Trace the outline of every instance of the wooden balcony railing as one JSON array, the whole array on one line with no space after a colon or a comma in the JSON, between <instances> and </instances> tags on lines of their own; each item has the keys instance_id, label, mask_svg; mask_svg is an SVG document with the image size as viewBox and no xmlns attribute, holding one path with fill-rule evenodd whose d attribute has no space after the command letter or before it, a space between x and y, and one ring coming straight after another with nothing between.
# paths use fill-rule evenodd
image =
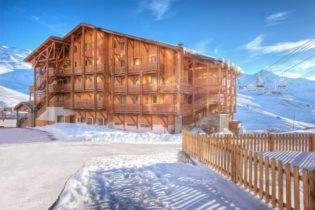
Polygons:
<instances>
[{"instance_id":1,"label":"wooden balcony railing","mask_svg":"<svg viewBox=\"0 0 315 210\"><path fill-rule=\"evenodd\" d=\"M103 64L98 64L97 67L97 72L100 73L104 72L105 70L105 65Z\"/></svg>"},{"instance_id":2,"label":"wooden balcony railing","mask_svg":"<svg viewBox=\"0 0 315 210\"><path fill-rule=\"evenodd\" d=\"M126 67L115 67L114 72L115 75L120 75L126 73Z\"/></svg>"},{"instance_id":3,"label":"wooden balcony railing","mask_svg":"<svg viewBox=\"0 0 315 210\"><path fill-rule=\"evenodd\" d=\"M193 88L192 84L185 83L181 83L180 86L180 92L186 94L192 94Z\"/></svg>"},{"instance_id":4,"label":"wooden balcony railing","mask_svg":"<svg viewBox=\"0 0 315 210\"><path fill-rule=\"evenodd\" d=\"M94 67L88 67L85 69L85 73L88 74L94 74L95 72Z\"/></svg>"},{"instance_id":5,"label":"wooden balcony railing","mask_svg":"<svg viewBox=\"0 0 315 210\"><path fill-rule=\"evenodd\" d=\"M74 74L81 75L79 74L83 74L83 69L81 68L75 68L74 70Z\"/></svg>"},{"instance_id":6,"label":"wooden balcony railing","mask_svg":"<svg viewBox=\"0 0 315 210\"><path fill-rule=\"evenodd\" d=\"M219 98L220 100L219 95L220 94L216 94L208 96L208 100L207 98L209 104L218 104L219 102Z\"/></svg>"},{"instance_id":7,"label":"wooden balcony railing","mask_svg":"<svg viewBox=\"0 0 315 210\"><path fill-rule=\"evenodd\" d=\"M143 83L142 88L143 93L147 93L156 92L157 90L157 84L144 84Z\"/></svg>"},{"instance_id":8,"label":"wooden balcony railing","mask_svg":"<svg viewBox=\"0 0 315 210\"><path fill-rule=\"evenodd\" d=\"M135 94L139 94L140 92L140 84L138 85L129 85L128 88L128 93Z\"/></svg>"},{"instance_id":9,"label":"wooden balcony railing","mask_svg":"<svg viewBox=\"0 0 315 210\"><path fill-rule=\"evenodd\" d=\"M82 109L94 109L94 101L75 101L74 106L75 108Z\"/></svg>"},{"instance_id":10,"label":"wooden balcony railing","mask_svg":"<svg viewBox=\"0 0 315 210\"><path fill-rule=\"evenodd\" d=\"M176 106L173 104L145 104L147 105L143 105L142 112L146 114L172 114L176 113Z\"/></svg>"},{"instance_id":11,"label":"wooden balcony railing","mask_svg":"<svg viewBox=\"0 0 315 210\"><path fill-rule=\"evenodd\" d=\"M119 113L139 113L140 111L140 104L116 104L114 107L114 112Z\"/></svg>"},{"instance_id":12,"label":"wooden balcony railing","mask_svg":"<svg viewBox=\"0 0 315 210\"><path fill-rule=\"evenodd\" d=\"M176 93L177 91L177 86L174 84L161 84L159 87L159 91L162 93Z\"/></svg>"},{"instance_id":13,"label":"wooden balcony railing","mask_svg":"<svg viewBox=\"0 0 315 210\"><path fill-rule=\"evenodd\" d=\"M193 109L191 108L193 108L192 104L181 104L180 106L181 112L186 114L187 113L192 113Z\"/></svg>"},{"instance_id":14,"label":"wooden balcony railing","mask_svg":"<svg viewBox=\"0 0 315 210\"><path fill-rule=\"evenodd\" d=\"M75 83L74 86L74 90L77 91L82 91L83 89L83 83L82 82L80 83Z\"/></svg>"},{"instance_id":15,"label":"wooden balcony railing","mask_svg":"<svg viewBox=\"0 0 315 210\"><path fill-rule=\"evenodd\" d=\"M114 92L117 93L125 93L127 89L126 90L126 85L115 85L114 88Z\"/></svg>"},{"instance_id":16,"label":"wooden balcony railing","mask_svg":"<svg viewBox=\"0 0 315 210\"><path fill-rule=\"evenodd\" d=\"M85 90L94 90L95 89L94 84L94 82L87 82L85 85Z\"/></svg>"},{"instance_id":17,"label":"wooden balcony railing","mask_svg":"<svg viewBox=\"0 0 315 210\"><path fill-rule=\"evenodd\" d=\"M142 68L143 70L143 65L135 65L133 66L129 66L128 69L128 74L139 74L141 70Z\"/></svg>"}]
</instances>

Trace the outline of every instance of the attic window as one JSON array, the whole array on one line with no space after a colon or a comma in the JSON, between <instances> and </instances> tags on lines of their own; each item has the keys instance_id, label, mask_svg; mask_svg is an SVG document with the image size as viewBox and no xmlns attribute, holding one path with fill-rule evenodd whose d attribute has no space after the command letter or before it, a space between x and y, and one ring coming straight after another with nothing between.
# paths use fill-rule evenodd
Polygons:
<instances>
[{"instance_id":1,"label":"attic window","mask_svg":"<svg viewBox=\"0 0 315 210\"><path fill-rule=\"evenodd\" d=\"M140 65L141 65L141 58L134 58L133 62L134 60L134 65L137 65L135 66Z\"/></svg>"},{"instance_id":2,"label":"attic window","mask_svg":"<svg viewBox=\"0 0 315 210\"><path fill-rule=\"evenodd\" d=\"M157 63L157 59L156 55L150 55L149 59L150 63L150 64L154 64Z\"/></svg>"}]
</instances>

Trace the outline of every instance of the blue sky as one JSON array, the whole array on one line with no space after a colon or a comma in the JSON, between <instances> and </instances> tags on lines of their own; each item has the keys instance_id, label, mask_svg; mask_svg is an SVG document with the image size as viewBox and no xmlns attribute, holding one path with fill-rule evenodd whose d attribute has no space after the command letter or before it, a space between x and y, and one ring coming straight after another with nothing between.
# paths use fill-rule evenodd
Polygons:
<instances>
[{"instance_id":1,"label":"blue sky","mask_svg":"<svg viewBox=\"0 0 315 210\"><path fill-rule=\"evenodd\" d=\"M281 72L315 54L315 1L291 0L266 0L262 1L244 0L233 1L223 0L218 1L178 0L121 0L95 1L91 0L85 1L56 0L52 1L0 0L0 43L5 45L32 50L50 35L57 35L62 36L79 23L84 22L113 30L175 44L182 42L185 46L213 56L228 59L240 66L248 73L253 73L267 67L278 59L286 55L300 45L310 43L308 47L297 55L275 65L270 70L277 72ZM285 76L295 77L300 76L315 79L315 57L312 57L286 73Z\"/></svg>"}]
</instances>

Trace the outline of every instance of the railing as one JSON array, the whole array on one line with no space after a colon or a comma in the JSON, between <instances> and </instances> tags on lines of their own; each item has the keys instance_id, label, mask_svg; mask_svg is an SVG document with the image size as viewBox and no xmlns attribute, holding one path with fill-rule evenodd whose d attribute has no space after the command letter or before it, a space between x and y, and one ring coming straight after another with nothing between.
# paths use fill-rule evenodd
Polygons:
<instances>
[{"instance_id":1,"label":"railing","mask_svg":"<svg viewBox=\"0 0 315 210\"><path fill-rule=\"evenodd\" d=\"M282 161L272 158L270 162L268 157L263 158L262 155L258 155L255 151L315 151L315 134L253 134L231 135L201 135L193 134L187 131L183 131L183 141L182 146L184 151L232 180L234 182L257 195L267 203L271 203L272 207L292 209L314 209L315 205L315 199L314 195L315 191L315 170L305 169L301 170L296 166L286 163L284 167Z\"/></svg>"},{"instance_id":2,"label":"railing","mask_svg":"<svg viewBox=\"0 0 315 210\"><path fill-rule=\"evenodd\" d=\"M142 112L146 114L172 114L176 112L176 106L172 104L144 104L143 107Z\"/></svg>"},{"instance_id":3,"label":"railing","mask_svg":"<svg viewBox=\"0 0 315 210\"><path fill-rule=\"evenodd\" d=\"M213 94L215 95L212 94L208 96L207 100L209 104L218 104L220 99L218 94Z\"/></svg>"},{"instance_id":4,"label":"railing","mask_svg":"<svg viewBox=\"0 0 315 210\"><path fill-rule=\"evenodd\" d=\"M74 74L78 74L79 75L83 74L83 69L81 68L76 67L74 70Z\"/></svg>"},{"instance_id":5,"label":"railing","mask_svg":"<svg viewBox=\"0 0 315 210\"><path fill-rule=\"evenodd\" d=\"M138 85L128 85L128 93L135 94L139 94L140 92L140 84Z\"/></svg>"},{"instance_id":6,"label":"railing","mask_svg":"<svg viewBox=\"0 0 315 210\"><path fill-rule=\"evenodd\" d=\"M176 93L177 91L177 86L174 84L160 84L159 89L160 92L163 93Z\"/></svg>"},{"instance_id":7,"label":"railing","mask_svg":"<svg viewBox=\"0 0 315 210\"><path fill-rule=\"evenodd\" d=\"M140 111L140 104L117 104L119 105L114 105L114 112L119 113L139 113Z\"/></svg>"},{"instance_id":8,"label":"railing","mask_svg":"<svg viewBox=\"0 0 315 210\"><path fill-rule=\"evenodd\" d=\"M94 81L90 82L87 82L85 85L85 90L94 90L95 89L94 86Z\"/></svg>"},{"instance_id":9,"label":"railing","mask_svg":"<svg viewBox=\"0 0 315 210\"><path fill-rule=\"evenodd\" d=\"M85 69L85 73L88 74L94 74L95 72L94 67L88 67Z\"/></svg>"},{"instance_id":10,"label":"railing","mask_svg":"<svg viewBox=\"0 0 315 210\"><path fill-rule=\"evenodd\" d=\"M76 101L74 104L75 109L76 108L83 109L93 109L94 107L94 101Z\"/></svg>"},{"instance_id":11,"label":"railing","mask_svg":"<svg viewBox=\"0 0 315 210\"><path fill-rule=\"evenodd\" d=\"M126 67L116 67L114 70L115 75L120 75L126 73Z\"/></svg>"},{"instance_id":12,"label":"railing","mask_svg":"<svg viewBox=\"0 0 315 210\"><path fill-rule=\"evenodd\" d=\"M191 94L193 90L193 88L192 84L185 83L181 83L180 86L180 92L186 94Z\"/></svg>"},{"instance_id":13,"label":"railing","mask_svg":"<svg viewBox=\"0 0 315 210\"><path fill-rule=\"evenodd\" d=\"M145 93L156 92L157 90L157 85L155 84L143 84L142 87L142 91Z\"/></svg>"},{"instance_id":14,"label":"railing","mask_svg":"<svg viewBox=\"0 0 315 210\"><path fill-rule=\"evenodd\" d=\"M82 91L83 89L83 82L79 83L75 83L74 86L74 90L77 91Z\"/></svg>"},{"instance_id":15,"label":"railing","mask_svg":"<svg viewBox=\"0 0 315 210\"><path fill-rule=\"evenodd\" d=\"M127 89L126 90L126 85L114 85L114 92L117 93L125 93Z\"/></svg>"},{"instance_id":16,"label":"railing","mask_svg":"<svg viewBox=\"0 0 315 210\"><path fill-rule=\"evenodd\" d=\"M143 69L143 65L135 65L133 66L129 66L128 69L128 73L131 74L139 74L142 69Z\"/></svg>"}]
</instances>

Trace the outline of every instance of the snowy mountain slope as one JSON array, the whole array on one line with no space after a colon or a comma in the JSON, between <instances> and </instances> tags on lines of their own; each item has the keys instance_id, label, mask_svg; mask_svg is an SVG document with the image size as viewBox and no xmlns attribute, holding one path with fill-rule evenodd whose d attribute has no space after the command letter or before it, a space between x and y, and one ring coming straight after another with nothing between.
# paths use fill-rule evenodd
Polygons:
<instances>
[{"instance_id":1,"label":"snowy mountain slope","mask_svg":"<svg viewBox=\"0 0 315 210\"><path fill-rule=\"evenodd\" d=\"M237 102L237 108L236 119L241 121L246 130L285 130L302 129L311 127L315 127L315 81L308 80L300 78L296 79L286 78L282 78L268 71L261 71L254 75L243 75L239 80L239 86ZM264 85L257 88L257 84ZM282 88L278 88L278 86L282 86Z\"/></svg>"},{"instance_id":2,"label":"snowy mountain slope","mask_svg":"<svg viewBox=\"0 0 315 210\"><path fill-rule=\"evenodd\" d=\"M33 72L30 65L24 62L23 59L31 52L28 50L21 49L10 47L5 46L0 44L0 106L14 106L21 101L29 99L27 95L29 91L29 86L32 84Z\"/></svg>"},{"instance_id":3,"label":"snowy mountain slope","mask_svg":"<svg viewBox=\"0 0 315 210\"><path fill-rule=\"evenodd\" d=\"M0 107L6 106L7 107L11 107L15 106L19 102L28 100L28 96L27 95L11 89L1 86L0 87Z\"/></svg>"},{"instance_id":4,"label":"snowy mountain slope","mask_svg":"<svg viewBox=\"0 0 315 210\"><path fill-rule=\"evenodd\" d=\"M21 49L11 47L3 46L5 45L0 45L0 74L6 73L7 72L14 71L14 69L29 69L32 67L31 66L23 61L23 60L30 52L29 50Z\"/></svg>"},{"instance_id":5,"label":"snowy mountain slope","mask_svg":"<svg viewBox=\"0 0 315 210\"><path fill-rule=\"evenodd\" d=\"M16 69L13 71L8 72L1 74L0 75L0 85L8 88L11 89L27 94L29 93L29 87L33 82L33 71L32 71L28 69Z\"/></svg>"}]
</instances>

